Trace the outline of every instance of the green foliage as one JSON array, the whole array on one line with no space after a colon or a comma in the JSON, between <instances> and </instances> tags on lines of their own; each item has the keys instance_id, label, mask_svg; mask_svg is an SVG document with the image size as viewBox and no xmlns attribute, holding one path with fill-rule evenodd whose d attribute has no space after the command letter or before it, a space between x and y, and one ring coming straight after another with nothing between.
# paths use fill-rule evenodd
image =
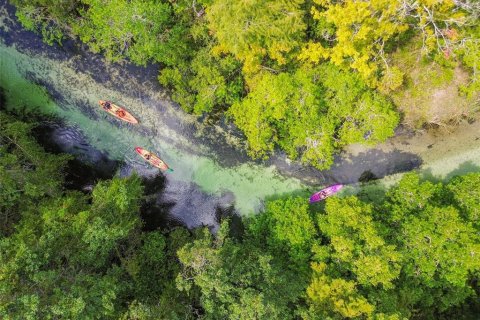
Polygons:
<instances>
[{"instance_id":1,"label":"green foliage","mask_svg":"<svg viewBox=\"0 0 480 320\"><path fill-rule=\"evenodd\" d=\"M372 212L372 207L364 204L354 197L343 199L332 198L327 201L326 216L319 216L319 227L322 233L330 239L331 251L331 259L337 262L339 268L345 267L354 273L358 282L365 286L377 286L381 284L384 288L392 288L394 280L399 277L402 256L396 249L394 245L389 244L382 236L386 231L383 226L373 221Z\"/></svg>"},{"instance_id":2,"label":"green foliage","mask_svg":"<svg viewBox=\"0 0 480 320\"><path fill-rule=\"evenodd\" d=\"M29 29L45 29L46 38L60 39L63 32L88 44L93 51L104 53L109 60L118 61L126 58L139 65L160 61L163 67L159 76L160 83L172 89L172 98L185 110L199 115L213 113L217 119L225 112L246 135L248 153L254 158L267 158L277 147L286 152L289 157L321 169L329 168L337 151L352 143L378 143L391 136L399 118L388 98L368 88L377 88L381 93L393 95L405 115L404 122L415 127L424 123L443 123L469 114L469 105L477 96L478 27L475 23L479 6L456 1L409 1L297 0L291 1L179 0L67 0L54 3L50 0L36 0L32 3L15 0L21 22ZM434 68L433 77L427 72L417 72L418 78L411 69L419 63L405 65L396 61L394 50L410 39L419 49L411 57L417 62L420 51L449 67ZM450 77L458 57L472 74L470 83L462 83L462 73L455 74L455 84L448 82L454 92L439 89L435 80ZM468 101L456 94L457 86L469 97ZM431 98L444 95L450 97L439 102ZM409 89L410 81L416 85Z\"/></svg>"},{"instance_id":3,"label":"green foliage","mask_svg":"<svg viewBox=\"0 0 480 320\"><path fill-rule=\"evenodd\" d=\"M443 126L456 123L465 116L470 116L475 109L475 96L469 97L462 94L462 89L469 85L469 76L465 69L461 67L453 56L447 58L442 54L431 57L419 58L421 47L420 37L416 37L411 39L395 52L390 55L392 68L402 68L404 84L401 88L389 93L398 109L403 115L403 123L414 128L420 128L427 124L441 125ZM391 89L384 87L378 87L383 91Z\"/></svg>"},{"instance_id":4,"label":"green foliage","mask_svg":"<svg viewBox=\"0 0 480 320\"><path fill-rule=\"evenodd\" d=\"M437 295L436 290L444 290L444 296L436 299L442 303L438 306L445 309L460 301L472 293L468 285L468 279L472 273L480 267L480 262L477 258L480 240L471 224L476 222L475 218L469 214L471 209L477 206L476 200L466 205L465 199L472 199L471 185L478 180L478 174L472 174L465 177L455 179L446 186L439 184L435 185L429 182L420 182L417 174L407 174L398 185L389 192L386 208L392 214L389 220L397 224L401 222L401 230L396 239L404 251L405 263L403 271L407 277L421 283L430 289L429 295ZM458 209L449 205L458 205L464 214L462 219Z\"/></svg>"},{"instance_id":5,"label":"green foliage","mask_svg":"<svg viewBox=\"0 0 480 320\"><path fill-rule=\"evenodd\" d=\"M85 9L81 11L82 18L73 24L73 32L78 35L83 42L87 43L94 52L103 52L108 59L115 61L126 57L138 64L145 64L151 61L157 61L169 64L175 64L185 56L187 31L182 24L174 24L172 8L169 4L156 1L133 0L135 1L117 0L102 1L98 0L82 0Z\"/></svg>"},{"instance_id":6,"label":"green foliage","mask_svg":"<svg viewBox=\"0 0 480 320\"><path fill-rule=\"evenodd\" d=\"M303 286L294 270L290 269L287 262L264 251L248 242L238 243L227 236L228 225L224 222L214 240L207 230L202 237L179 250L178 255L183 267L182 272L178 279L178 289L183 290L197 290L201 293L200 302L209 319L257 319L261 318L276 319L289 319L293 318L292 310L288 307L297 300L301 293Z\"/></svg>"},{"instance_id":7,"label":"green foliage","mask_svg":"<svg viewBox=\"0 0 480 320\"><path fill-rule=\"evenodd\" d=\"M321 168L327 168L332 164L334 151L348 144L358 142L376 143L384 140L393 134L393 130L398 122L398 116L392 109L391 103L382 96L369 90L358 76L346 73L330 64L311 69L303 68L293 74L283 73L276 75L265 73L261 74L255 86L244 100L233 105L230 111L238 127L244 131L247 137L250 156L266 158L278 144L292 158L300 157L303 162Z\"/></svg>"},{"instance_id":8,"label":"green foliage","mask_svg":"<svg viewBox=\"0 0 480 320\"><path fill-rule=\"evenodd\" d=\"M245 232L238 238L231 237L228 221L224 221L214 236L206 229L196 230L192 235L182 227L164 231L144 232L140 231L139 201L142 197L142 187L138 177L99 182L91 194L63 191L61 171L66 160L64 156L46 154L29 135L31 126L1 113L0 152L2 214L7 213L10 219L0 238L0 317L7 319L67 318L72 319L194 319L200 317L211 319L343 319L347 318L387 320L445 318L462 313L473 314L479 290L474 278L480 273L480 237L478 233L479 185L480 173L454 178L449 184L422 182L416 173L406 174L398 184L387 192L384 202L373 206L353 197L327 199L324 210L312 211L304 198L287 198L268 202L263 213L246 219ZM44 166L43 161L55 162L57 166ZM11 194L16 187L22 196Z\"/></svg>"},{"instance_id":9,"label":"green foliage","mask_svg":"<svg viewBox=\"0 0 480 320\"><path fill-rule=\"evenodd\" d=\"M301 260L302 253L308 253L308 250L311 246L313 239L318 236L316 228L308 209L308 202L303 198L298 197L285 200L279 200L268 203L265 211L263 214L267 217L272 240L290 248L295 255L293 260Z\"/></svg>"},{"instance_id":10,"label":"green foliage","mask_svg":"<svg viewBox=\"0 0 480 320\"><path fill-rule=\"evenodd\" d=\"M138 65L159 62L163 68L159 76L160 83L172 89L172 97L184 110L200 115L212 112L217 120L225 111L246 135L249 154L254 158L266 158L279 147L290 157L324 170L331 166L334 153L352 143L377 143L392 135L399 118L388 99L366 87L377 88L379 92L390 95L405 115L404 123L416 127L429 123L440 125L469 115L480 91L477 67L479 54L478 5L469 0L455 1L410 0L402 1L376 0L363 1L349 0L293 0L289 1L259 0L244 1L230 0L61 0L11 0L17 7L17 16L26 28L41 32L48 42L59 41L65 36L78 37L95 52L102 52L109 60L118 61L126 58ZM405 47L416 63L401 63L394 51ZM427 55L438 63L420 67L419 58ZM453 69L460 60L471 74L470 81L460 68ZM408 41L413 42L418 50L409 50ZM448 79L443 88L439 81ZM458 88L468 99L458 94Z\"/></svg>"},{"instance_id":11,"label":"green foliage","mask_svg":"<svg viewBox=\"0 0 480 320\"><path fill-rule=\"evenodd\" d=\"M137 319L175 319L196 318L219 319L374 319L383 320L447 318L478 299L480 266L479 214L480 210L479 174L454 178L449 184L422 182L417 174L407 174L376 207L354 197L328 199L324 211L313 213L301 197L268 202L264 213L246 220L246 231L239 240L228 235L228 222L224 222L216 235L197 230L192 237L185 229L143 232L138 214L142 190L138 177L100 182L91 195L64 192L62 170L69 157L45 153L29 135L31 126L0 113L0 318ZM159 82L174 89L173 97L184 109L195 114L226 112L247 137L249 152L253 157L266 158L279 147L290 157L323 169L331 166L334 153L351 143L377 143L391 136L399 118L389 99L368 87L375 87L395 98L403 95L417 98L431 95L429 91L460 78L453 69L458 58L471 74L470 83L460 83L462 91L473 100L478 96L479 8L474 1L300 0L288 1L148 0L13 0L20 22L28 29L40 32L49 44L68 36L77 37L114 62L126 58L139 65L159 61L163 68ZM418 52L403 44L407 39L436 62L418 63ZM416 112L415 122L425 115ZM392 54L399 44L405 48Z\"/></svg>"},{"instance_id":12,"label":"green foliage","mask_svg":"<svg viewBox=\"0 0 480 320\"><path fill-rule=\"evenodd\" d=\"M412 173L404 176L397 186L389 191L383 204L378 207L364 203L355 197L327 199L325 211L316 214L319 232L312 226L313 214L300 197L269 202L263 215L248 219L246 238L254 240L255 246L275 253L276 257L291 261L298 273L308 276L304 268L310 259L311 265L310 281L308 285L302 281L307 298L296 305L296 312L304 319L336 319L353 318L383 319L436 318L440 314L454 314L457 307L477 297L474 290L478 288L472 280L480 269L480 262L477 258L480 247L480 238L471 223L477 221L470 214L477 206L476 189L471 187L477 184L479 173L455 179L448 185L421 182L417 174Z\"/></svg>"},{"instance_id":13,"label":"green foliage","mask_svg":"<svg viewBox=\"0 0 480 320\"><path fill-rule=\"evenodd\" d=\"M64 32L70 29L69 25L73 22L74 18L77 17L79 8L81 5L81 0L11 0L10 2L17 7L16 15L24 27L28 30L35 31L41 34L45 42L52 44L56 42L60 43L65 37Z\"/></svg>"},{"instance_id":14,"label":"green foliage","mask_svg":"<svg viewBox=\"0 0 480 320\"><path fill-rule=\"evenodd\" d=\"M480 268L480 261L477 257L480 253L479 237L475 234L475 230L460 217L458 211L452 207L428 207L418 215L408 218L403 224L401 235L398 240L408 253L405 271L421 278L426 285L430 287L446 282L450 286L463 287L468 281L470 273Z\"/></svg>"},{"instance_id":15,"label":"green foliage","mask_svg":"<svg viewBox=\"0 0 480 320\"><path fill-rule=\"evenodd\" d=\"M459 208L463 218L467 221L469 221L478 228L480 227L480 190L478 187L480 184L480 174L472 173L462 176L455 177L447 186L447 190L453 197L454 202Z\"/></svg>"},{"instance_id":16,"label":"green foliage","mask_svg":"<svg viewBox=\"0 0 480 320\"><path fill-rule=\"evenodd\" d=\"M334 26L334 33L324 35L324 37L336 39L331 47L325 46L318 42L310 42L298 58L317 63L322 59L328 59L337 66L348 66L357 71L366 80L371 80L375 78L379 63L384 54L383 50L385 43L399 33L406 31L408 27L400 12L401 3L396 1L381 0L360 2L349 0L342 1L314 0L316 5L312 7L313 17ZM372 61L377 59L379 62Z\"/></svg>"},{"instance_id":17,"label":"green foliage","mask_svg":"<svg viewBox=\"0 0 480 320\"><path fill-rule=\"evenodd\" d=\"M463 92L469 97L476 98L480 95L480 75L478 61L480 61L480 27L477 22L475 26L468 30L466 30L466 34L468 35L462 45L457 48L456 52L459 56L464 66L471 70L471 79L469 83L461 88Z\"/></svg>"},{"instance_id":18,"label":"green foliage","mask_svg":"<svg viewBox=\"0 0 480 320\"><path fill-rule=\"evenodd\" d=\"M243 93L244 87L243 81L240 70L240 63L230 55L222 57L215 57L209 54L209 50L203 48L195 56L190 66L182 68L171 67L163 69L159 77L160 82L175 89L173 93L172 98L182 106L184 110L198 114L213 112L213 111L225 109L236 101L240 99Z\"/></svg>"},{"instance_id":19,"label":"green foliage","mask_svg":"<svg viewBox=\"0 0 480 320\"><path fill-rule=\"evenodd\" d=\"M90 210L79 212L74 222L72 227L83 231L80 238L86 246L86 250L82 250L81 259L87 261L94 265L98 263L103 263L104 259L107 259L117 245L119 240L127 238L134 229L139 226L140 222L137 215L139 208L139 199L142 193L142 188L139 180L136 176L128 180L116 179L109 182L100 182L93 191L92 198L93 203Z\"/></svg>"},{"instance_id":20,"label":"green foliage","mask_svg":"<svg viewBox=\"0 0 480 320\"><path fill-rule=\"evenodd\" d=\"M326 59L338 66L347 67L357 71L370 85L384 90L394 90L402 84L402 72L398 69L390 69L386 50L395 47L401 37L414 30L422 37L422 53L431 53L437 50L442 55L449 57L454 49L461 45L468 37L460 36L456 29L468 25L468 21L475 21L478 16L477 6L451 0L440 1L420 0L395 1L383 0L360 1L348 0L337 1L329 0L314 0L311 8L314 21L313 26L317 38L309 41L300 54L299 59L316 63Z\"/></svg>"},{"instance_id":21,"label":"green foliage","mask_svg":"<svg viewBox=\"0 0 480 320\"><path fill-rule=\"evenodd\" d=\"M406 173L398 184L387 193L388 199L386 205L388 212L387 219L393 222L401 221L410 215L413 215L427 207L427 205L432 204L439 199L435 197L439 192L441 187L440 183L436 185L428 181L420 182L420 177L414 173Z\"/></svg>"},{"instance_id":22,"label":"green foliage","mask_svg":"<svg viewBox=\"0 0 480 320\"><path fill-rule=\"evenodd\" d=\"M66 155L54 155L46 153L31 136L32 125L19 121L0 111L0 211L2 222L0 229L0 234L7 234L12 231L12 224L19 219L20 214L46 197L55 197L61 193L63 182L63 169L70 157Z\"/></svg>"},{"instance_id":23,"label":"green foliage","mask_svg":"<svg viewBox=\"0 0 480 320\"><path fill-rule=\"evenodd\" d=\"M54 219L52 211L58 212L55 207L61 206L62 210L58 218L68 219L72 214L77 213L78 202L84 206L79 199L70 198L54 206L43 208L41 224L39 219L24 220L18 231L8 239L4 239L1 243L3 255L1 261L3 266L1 274L3 299L0 311L3 317L19 317L27 313L33 318L44 318L48 315L64 315L68 317L78 316L87 306L96 306L100 312L109 312L95 301L95 295L103 292L107 294L108 286L103 288L99 281L102 277L94 279L87 274L81 273L72 284L69 280L69 275L73 270L66 269L67 274L63 275L62 268L56 267L62 265L63 259L71 253L69 245L73 240L72 236L68 237L68 231L64 229L58 230L60 223ZM93 296L81 295L82 287L90 287ZM72 291L66 292L58 289L64 286L70 287ZM47 230L44 234L34 235L44 228ZM69 309L64 308L69 304L74 305ZM62 254L56 251L60 249L65 249ZM35 287L34 291L28 287ZM67 234L67 238L61 238ZM113 281L110 285L115 286ZM45 221L48 225L44 226Z\"/></svg>"},{"instance_id":24,"label":"green foliage","mask_svg":"<svg viewBox=\"0 0 480 320\"><path fill-rule=\"evenodd\" d=\"M127 288L123 281L124 271L116 265L111 263L111 258L117 254L120 242L128 238L133 230L140 224L134 210L138 210L138 199L141 192L139 179L134 177L129 179L116 179L108 183L103 183L94 190L93 203L89 205L85 196L75 193L57 199L47 200L36 207L32 205L23 215L14 233L8 238L2 239L0 245L4 254L0 257L2 266L0 277L3 300L0 306L0 314L4 317L18 317L29 313L34 318L49 318L53 317L74 318L102 318L115 316L119 309L120 298Z\"/></svg>"},{"instance_id":25,"label":"green foliage","mask_svg":"<svg viewBox=\"0 0 480 320\"><path fill-rule=\"evenodd\" d=\"M233 0L214 0L207 8L208 26L219 43L218 50L231 53L244 63L244 73L249 74L254 73L259 70L264 58L269 58L281 65L287 63L289 53L299 48L306 27L303 21L301 6L305 0L282 1L268 0L239 1Z\"/></svg>"},{"instance_id":26,"label":"green foliage","mask_svg":"<svg viewBox=\"0 0 480 320\"><path fill-rule=\"evenodd\" d=\"M392 225L399 230L396 236L396 243L400 247L405 261L403 265L398 299L404 301L404 305L421 305L421 313L425 316L434 309L443 311L461 303L468 297L474 294L468 280L471 276L480 266L476 256L479 249L479 239L471 225L471 221L463 219L456 208L451 205L462 205L454 199L456 195L452 191L452 185L445 186L428 182L420 182L418 175L414 174L408 174L387 195L386 209L387 219ZM461 186L460 179L452 183ZM472 175L466 180L479 178ZM468 218L468 214L463 217Z\"/></svg>"},{"instance_id":27,"label":"green foliage","mask_svg":"<svg viewBox=\"0 0 480 320\"><path fill-rule=\"evenodd\" d=\"M190 298L176 289L175 278L180 268L175 252L190 241L190 234L184 228L177 228L165 234L158 232L145 233L140 231L141 224L139 213L143 190L140 179L134 175L128 178L98 182L90 195L64 190L64 167L71 156L47 154L33 138L31 130L35 125L23 122L0 111L0 212L2 220L0 239L0 319L111 319L139 317L145 319L184 319L193 318Z\"/></svg>"},{"instance_id":28,"label":"green foliage","mask_svg":"<svg viewBox=\"0 0 480 320\"><path fill-rule=\"evenodd\" d=\"M180 270L180 265L175 261L177 260L176 253L178 249L191 240L188 232L182 228L173 229L167 236L157 231L141 234L140 240L142 244L133 248L131 252L123 259L122 264L126 271L132 279L133 289L131 293L136 300L131 303L127 312L123 315L125 319L156 319L160 318L165 319L187 319L192 317L191 312L189 299L184 293L177 290L174 279Z\"/></svg>"},{"instance_id":29,"label":"green foliage","mask_svg":"<svg viewBox=\"0 0 480 320\"><path fill-rule=\"evenodd\" d=\"M325 272L327 266L323 263L313 263L312 266L314 273L312 277L312 281L307 289L307 294L311 304L311 311L303 318L310 319L323 319L321 318L336 319L355 318L363 316L370 316L374 310L374 308L365 297L361 296L356 289L356 285L354 281L350 281L342 279L329 277Z\"/></svg>"}]
</instances>

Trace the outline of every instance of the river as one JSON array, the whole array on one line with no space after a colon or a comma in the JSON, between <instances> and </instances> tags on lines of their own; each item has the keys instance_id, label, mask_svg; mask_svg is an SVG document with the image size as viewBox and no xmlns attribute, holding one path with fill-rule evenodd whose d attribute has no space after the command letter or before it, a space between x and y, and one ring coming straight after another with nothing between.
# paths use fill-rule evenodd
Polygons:
<instances>
[{"instance_id":1,"label":"river","mask_svg":"<svg viewBox=\"0 0 480 320\"><path fill-rule=\"evenodd\" d=\"M4 90L9 108L37 108L43 113L60 117L64 126L56 128L52 137L63 150L94 163L102 156L122 163L118 170L119 175L127 175L134 171L145 177L158 176L158 170L150 167L135 154L134 146L142 146L160 155L175 171L166 175L156 199L157 203L168 210L164 213L190 227L202 225L216 226L216 213L233 210L242 215L251 214L261 209L263 200L289 194L307 195L321 186L336 183L351 184L350 192L357 192L359 179L382 178L381 183L390 184L398 179L398 174L419 167L425 172L446 177L463 165L464 171L475 171L480 164L480 142L475 132L480 132L478 122L464 124L453 133L421 134L415 135L399 132L396 137L371 150L361 146L352 146L338 156L331 170L321 171L290 161L280 152L267 161L251 161L243 149L244 139L237 129L221 119L213 125L204 119L188 115L168 99L168 94L157 82L159 65L140 67L125 63L109 63L100 55L90 53L86 47L69 40L62 45L48 46L34 33L23 30L16 20L13 8L4 0L0 0L0 85ZM127 107L141 122L136 126L121 122L103 112L98 105L98 99L107 99Z\"/></svg>"}]
</instances>

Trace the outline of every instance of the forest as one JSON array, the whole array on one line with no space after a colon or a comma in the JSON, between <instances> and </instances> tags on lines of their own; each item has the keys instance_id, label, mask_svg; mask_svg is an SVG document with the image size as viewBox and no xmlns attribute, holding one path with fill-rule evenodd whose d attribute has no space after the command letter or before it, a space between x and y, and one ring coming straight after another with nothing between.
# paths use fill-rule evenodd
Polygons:
<instances>
[{"instance_id":1,"label":"forest","mask_svg":"<svg viewBox=\"0 0 480 320\"><path fill-rule=\"evenodd\" d=\"M346 319L393 320L416 319L477 319L480 312L480 173L460 174L445 182L413 172L407 173L392 188L379 190L373 198L363 193L330 198L319 204L309 205L307 199L291 194L267 201L261 213L242 217L240 223L223 216L215 233L207 228L163 227L152 231L142 218L147 182L135 173L127 178L116 175L100 181L90 190L74 187L67 172L73 156L49 152L35 139L38 120L12 110L0 110L0 319ZM158 64L158 82L170 90L171 98L186 112L213 119L226 118L244 133L246 150L253 159L266 159L279 150L292 159L321 170L331 167L334 155L351 143L376 144L392 136L399 123L412 130L453 126L465 119L473 119L480 103L480 2L475 0L250 0L9 0L16 8L16 15L25 28L39 33L47 43L60 45L69 38L80 42L112 63ZM444 101L430 101L432 94L449 92Z\"/></svg>"},{"instance_id":2,"label":"forest","mask_svg":"<svg viewBox=\"0 0 480 320\"><path fill-rule=\"evenodd\" d=\"M5 319L380 319L385 320L414 319L474 319L479 314L480 236L480 172L457 176L447 183L426 181L414 172L406 174L397 185L371 200L361 195L327 199L324 205L310 205L303 197L289 196L267 202L263 212L242 219L241 223L233 224L229 217L223 218L215 235L207 228L166 227L155 230L147 229L140 216L145 201L144 182L137 176L98 181L92 191L77 190L67 183L66 168L72 156L46 152L33 137L37 124L28 116L2 111L0 115L0 257L0 318Z\"/></svg>"}]
</instances>

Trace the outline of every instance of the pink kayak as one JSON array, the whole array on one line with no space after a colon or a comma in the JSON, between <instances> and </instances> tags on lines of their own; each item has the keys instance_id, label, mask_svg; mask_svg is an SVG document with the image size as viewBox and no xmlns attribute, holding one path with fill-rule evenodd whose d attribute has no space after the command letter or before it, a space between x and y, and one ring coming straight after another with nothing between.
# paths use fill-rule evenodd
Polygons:
<instances>
[{"instance_id":1,"label":"pink kayak","mask_svg":"<svg viewBox=\"0 0 480 320\"><path fill-rule=\"evenodd\" d=\"M313 203L324 200L326 198L336 193L342 189L344 185L340 184L337 184L330 186L321 190L320 191L313 194L310 198L310 203Z\"/></svg>"}]
</instances>

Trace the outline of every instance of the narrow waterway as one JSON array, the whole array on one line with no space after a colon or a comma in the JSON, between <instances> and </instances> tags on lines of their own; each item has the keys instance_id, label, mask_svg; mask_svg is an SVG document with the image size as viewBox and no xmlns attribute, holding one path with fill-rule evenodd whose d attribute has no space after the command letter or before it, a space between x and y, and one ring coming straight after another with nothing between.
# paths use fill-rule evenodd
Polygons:
<instances>
[{"instance_id":1,"label":"narrow waterway","mask_svg":"<svg viewBox=\"0 0 480 320\"><path fill-rule=\"evenodd\" d=\"M74 153L93 162L97 153L122 163L119 173L124 176L134 171L144 176L154 177L159 172L145 163L134 152L134 146L141 146L159 154L175 171L166 175L166 182L158 196L158 203L168 204L168 213L188 226L215 225L215 212L234 208L241 214L250 214L261 208L264 199L294 193L308 193L323 185L334 183L354 184L369 177L380 178L422 167L433 172L432 165L441 158L431 159L427 157L432 148L442 157L442 142L440 138L422 147L422 140L409 148L400 137L376 148L352 147L350 151L338 156L332 169L322 172L290 161L280 154L265 162L250 161L244 152L242 135L233 127L221 121L213 125L186 114L168 99L167 94L157 81L159 66L153 65L144 68L126 64L110 64L100 56L90 53L86 48L68 40L62 47L45 45L38 35L23 30L16 20L13 7L0 0L0 86L4 88L7 103L10 108L38 108L41 112L64 118L65 127L56 129L57 134L51 137L66 151ZM127 107L140 121L140 125L135 126L121 122L107 115L98 105L98 99L107 99ZM461 149L471 155L465 158L452 160L452 168L466 161L479 161L480 142L477 138Z\"/></svg>"}]
</instances>

